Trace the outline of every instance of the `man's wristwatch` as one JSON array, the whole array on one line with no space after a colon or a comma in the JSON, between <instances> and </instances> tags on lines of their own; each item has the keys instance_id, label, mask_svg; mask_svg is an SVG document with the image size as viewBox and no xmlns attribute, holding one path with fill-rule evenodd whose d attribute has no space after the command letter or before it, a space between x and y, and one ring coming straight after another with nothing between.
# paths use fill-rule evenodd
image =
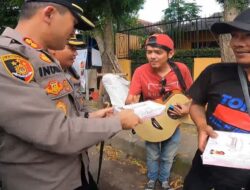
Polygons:
<instances>
[{"instance_id":1,"label":"man's wristwatch","mask_svg":"<svg viewBox=\"0 0 250 190\"><path fill-rule=\"evenodd\" d=\"M85 112L84 114L84 118L89 118L89 112Z\"/></svg>"}]
</instances>

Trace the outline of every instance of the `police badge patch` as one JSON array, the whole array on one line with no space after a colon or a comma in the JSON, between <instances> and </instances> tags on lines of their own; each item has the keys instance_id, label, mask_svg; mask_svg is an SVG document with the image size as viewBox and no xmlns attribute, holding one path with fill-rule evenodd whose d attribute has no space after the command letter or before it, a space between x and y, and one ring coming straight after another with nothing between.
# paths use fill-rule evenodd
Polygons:
<instances>
[{"instance_id":1,"label":"police badge patch","mask_svg":"<svg viewBox=\"0 0 250 190\"><path fill-rule=\"evenodd\" d=\"M51 94L57 96L63 89L63 85L59 82L55 80L52 80L51 82L50 80L46 88L45 89L47 93L47 94Z\"/></svg>"},{"instance_id":2,"label":"police badge patch","mask_svg":"<svg viewBox=\"0 0 250 190\"><path fill-rule=\"evenodd\" d=\"M1 56L2 63L9 74L9 75L17 78L24 81L24 82L28 83L33 79L34 75L34 71L33 67L29 61L18 55L14 54L8 54Z\"/></svg>"}]
</instances>

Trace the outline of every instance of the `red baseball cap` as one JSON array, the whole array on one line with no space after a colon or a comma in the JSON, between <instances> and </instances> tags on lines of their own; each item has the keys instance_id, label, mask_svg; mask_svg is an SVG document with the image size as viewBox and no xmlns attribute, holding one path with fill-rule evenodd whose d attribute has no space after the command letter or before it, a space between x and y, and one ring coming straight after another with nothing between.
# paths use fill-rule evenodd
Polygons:
<instances>
[{"instance_id":1,"label":"red baseball cap","mask_svg":"<svg viewBox=\"0 0 250 190\"><path fill-rule=\"evenodd\" d=\"M154 34L150 36L149 36L147 40L146 41L146 45L145 43L146 47L148 45L153 46L157 46L166 50L166 51L173 50L174 50L174 43L172 39L166 34Z\"/></svg>"}]
</instances>

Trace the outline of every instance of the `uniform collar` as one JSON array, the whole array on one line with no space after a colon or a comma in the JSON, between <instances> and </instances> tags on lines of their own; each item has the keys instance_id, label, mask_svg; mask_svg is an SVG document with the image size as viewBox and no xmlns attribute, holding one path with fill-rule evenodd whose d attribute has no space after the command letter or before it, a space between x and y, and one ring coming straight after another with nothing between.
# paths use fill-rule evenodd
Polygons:
<instances>
[{"instance_id":1,"label":"uniform collar","mask_svg":"<svg viewBox=\"0 0 250 190\"><path fill-rule=\"evenodd\" d=\"M30 45L25 42L25 38L26 39L28 38L23 37L20 33L13 29L9 27L7 27L2 34L2 36L9 38L12 38L10 39L14 40L19 43L27 47L32 48L41 52L45 54L50 59L54 62L57 62L55 58L54 60L54 57L49 54L48 51L45 50L40 48L34 48Z\"/></svg>"},{"instance_id":2,"label":"uniform collar","mask_svg":"<svg viewBox=\"0 0 250 190\"><path fill-rule=\"evenodd\" d=\"M10 38L15 40L19 42L20 43L22 43L23 39L22 35L13 29L8 27L7 27L2 34L2 36Z\"/></svg>"},{"instance_id":3,"label":"uniform collar","mask_svg":"<svg viewBox=\"0 0 250 190\"><path fill-rule=\"evenodd\" d=\"M2 34L2 36L8 37L15 40L16 41L28 47L38 50L42 50L42 48L31 39L32 38L22 36L22 35L15 30L11 28L7 27Z\"/></svg>"}]
</instances>

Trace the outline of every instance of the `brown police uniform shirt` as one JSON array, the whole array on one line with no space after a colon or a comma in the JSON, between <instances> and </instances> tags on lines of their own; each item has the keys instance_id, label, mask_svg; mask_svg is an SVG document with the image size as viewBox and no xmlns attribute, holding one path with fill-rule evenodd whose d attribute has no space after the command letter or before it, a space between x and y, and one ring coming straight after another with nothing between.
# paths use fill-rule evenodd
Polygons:
<instances>
[{"instance_id":1,"label":"brown police uniform shirt","mask_svg":"<svg viewBox=\"0 0 250 190\"><path fill-rule=\"evenodd\" d=\"M0 103L1 107L0 112L0 173L5 189L12 190L71 190L81 186L81 154L90 146L107 139L122 129L118 116L114 116L106 119L86 119L78 116L78 113L73 103L72 87L66 78L59 64L35 43L32 40L21 35L11 28L7 28L0 38Z\"/></svg>"},{"instance_id":2,"label":"brown police uniform shirt","mask_svg":"<svg viewBox=\"0 0 250 190\"><path fill-rule=\"evenodd\" d=\"M65 72L66 77L69 81L70 82L72 87L73 87L73 94L75 102L76 107L77 109L80 113L80 115L85 115L83 114L87 111L91 111L90 110L84 103L84 95L82 91L81 93L81 84L80 79L76 79L75 77L69 69L67 69L63 72Z\"/></svg>"}]
</instances>

